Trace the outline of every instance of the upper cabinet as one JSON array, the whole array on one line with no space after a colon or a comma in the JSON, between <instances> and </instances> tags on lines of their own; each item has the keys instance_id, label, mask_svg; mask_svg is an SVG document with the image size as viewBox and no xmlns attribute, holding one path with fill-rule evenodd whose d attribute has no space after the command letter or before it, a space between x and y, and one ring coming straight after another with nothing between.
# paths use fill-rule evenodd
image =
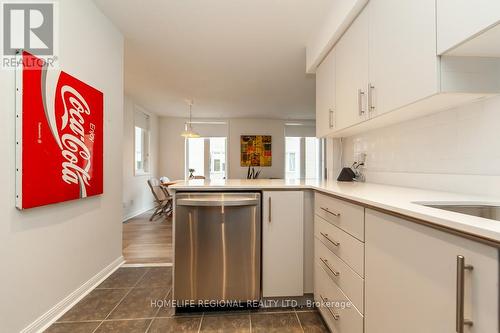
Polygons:
<instances>
[{"instance_id":1,"label":"upper cabinet","mask_svg":"<svg viewBox=\"0 0 500 333\"><path fill-rule=\"evenodd\" d=\"M368 84L368 66L369 62L368 55L368 44L369 18L368 13L365 9L356 19L340 40L334 49L336 54L336 100L337 122L337 128L346 128L355 124L367 118L368 114L366 99L366 95Z\"/></svg>"},{"instance_id":2,"label":"upper cabinet","mask_svg":"<svg viewBox=\"0 0 500 333\"><path fill-rule=\"evenodd\" d=\"M403 1L399 0L370 0L337 43L317 70L317 136L322 137L326 136L339 137L352 135L364 131L423 116L430 113L448 109L493 94L500 94L500 58L440 56L437 50L437 17L436 0ZM327 104L327 98L321 96L333 96ZM334 62L334 71L330 66ZM335 91L332 95L332 85ZM449 0L437 0L445 2Z\"/></svg>"},{"instance_id":3,"label":"upper cabinet","mask_svg":"<svg viewBox=\"0 0 500 333\"><path fill-rule=\"evenodd\" d=\"M371 0L366 10L370 12L369 41L369 78L371 86L370 98L372 116L393 110L397 108L414 102L424 97L436 93L438 89L438 59L436 55L435 0L402 1L398 0Z\"/></svg>"},{"instance_id":4,"label":"upper cabinet","mask_svg":"<svg viewBox=\"0 0 500 333\"><path fill-rule=\"evenodd\" d=\"M336 79L335 70L335 51L331 51L319 66L316 72L316 137L322 137L327 135L334 130L335 114L335 77Z\"/></svg>"},{"instance_id":5,"label":"upper cabinet","mask_svg":"<svg viewBox=\"0 0 500 333\"><path fill-rule=\"evenodd\" d=\"M500 1L496 0L437 0L437 50L438 54L445 54L459 56L500 56L500 25Z\"/></svg>"}]
</instances>

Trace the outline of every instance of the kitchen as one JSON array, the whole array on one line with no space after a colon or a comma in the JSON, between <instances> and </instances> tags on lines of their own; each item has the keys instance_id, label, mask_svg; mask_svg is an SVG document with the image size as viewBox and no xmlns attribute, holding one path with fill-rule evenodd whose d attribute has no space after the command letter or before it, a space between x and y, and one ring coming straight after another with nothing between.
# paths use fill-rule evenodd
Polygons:
<instances>
[{"instance_id":1,"label":"kitchen","mask_svg":"<svg viewBox=\"0 0 500 333\"><path fill-rule=\"evenodd\" d=\"M429 332L487 333L500 331L500 4L495 0L468 1L438 0L259 1L169 2L101 0L62 0L57 4L60 68L82 79L100 92L84 87L88 103L72 104L79 111L103 107L102 123L92 122L92 148L78 153L85 160L101 142L105 152L85 178L101 180L102 189L87 187L77 178L80 200L54 201L59 193L39 189L19 192L30 173L26 151L18 147L31 133L12 124L27 121L27 113L18 114L20 101L34 93L26 82L45 77L3 69L0 73L4 110L2 147L6 155L18 157L4 169L3 214L6 228L0 229L3 260L13 271L1 278L0 329L6 332L203 332L335 332L346 333ZM122 238L128 220L143 216L151 234L168 228L168 255L159 262L126 262ZM147 181L162 177L168 201L154 202ZM104 58L82 52L82 48L97 50ZM86 101L73 92L71 103ZM87 31L77 23L92 22ZM52 82L50 68L46 85ZM150 216L160 206L159 216Z\"/></svg>"}]
</instances>

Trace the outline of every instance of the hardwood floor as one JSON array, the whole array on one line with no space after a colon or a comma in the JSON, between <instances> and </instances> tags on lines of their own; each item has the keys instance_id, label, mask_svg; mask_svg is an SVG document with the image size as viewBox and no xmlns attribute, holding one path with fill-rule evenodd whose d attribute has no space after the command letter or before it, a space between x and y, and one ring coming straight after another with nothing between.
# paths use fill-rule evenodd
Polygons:
<instances>
[{"instance_id":1,"label":"hardwood floor","mask_svg":"<svg viewBox=\"0 0 500 333\"><path fill-rule=\"evenodd\" d=\"M165 218L163 217L157 218L153 221L148 221L153 211L150 211L128 220L123 225L123 255L127 264L172 263L172 217Z\"/></svg>"}]
</instances>

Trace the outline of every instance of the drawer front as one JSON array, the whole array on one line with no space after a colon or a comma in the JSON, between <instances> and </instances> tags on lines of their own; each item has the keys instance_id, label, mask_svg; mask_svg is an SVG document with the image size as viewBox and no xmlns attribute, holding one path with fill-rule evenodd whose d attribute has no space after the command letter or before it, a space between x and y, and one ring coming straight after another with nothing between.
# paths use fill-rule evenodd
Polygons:
<instances>
[{"instance_id":1,"label":"drawer front","mask_svg":"<svg viewBox=\"0 0 500 333\"><path fill-rule=\"evenodd\" d=\"M364 207L353 204L321 194L317 193L315 195L315 214L319 216L360 240L364 242Z\"/></svg>"},{"instance_id":2,"label":"drawer front","mask_svg":"<svg viewBox=\"0 0 500 333\"><path fill-rule=\"evenodd\" d=\"M364 294L364 280L351 268L344 262L329 250L326 247L322 242L315 240L315 263L319 264L327 274L331 280L336 283L362 314L364 313L363 292Z\"/></svg>"},{"instance_id":3,"label":"drawer front","mask_svg":"<svg viewBox=\"0 0 500 333\"><path fill-rule=\"evenodd\" d=\"M339 333L363 333L364 320L362 316L358 311L350 302L337 285L331 281L328 275L318 263L315 263L315 289L314 298L318 305L319 310L326 322L332 332Z\"/></svg>"},{"instance_id":4,"label":"drawer front","mask_svg":"<svg viewBox=\"0 0 500 333\"><path fill-rule=\"evenodd\" d=\"M331 224L319 217L315 215L315 237L319 240L331 251L350 266L354 271L362 277L364 277L364 244L344 231Z\"/></svg>"}]
</instances>

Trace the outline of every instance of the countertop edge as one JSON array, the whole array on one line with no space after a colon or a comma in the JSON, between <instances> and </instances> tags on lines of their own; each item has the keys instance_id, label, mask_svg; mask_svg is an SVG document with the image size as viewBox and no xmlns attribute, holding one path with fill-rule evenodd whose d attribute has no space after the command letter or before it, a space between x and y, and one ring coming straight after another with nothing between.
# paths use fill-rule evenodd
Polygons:
<instances>
[{"instance_id":1,"label":"countertop edge","mask_svg":"<svg viewBox=\"0 0 500 333\"><path fill-rule=\"evenodd\" d=\"M335 190L319 186L308 184L265 184L253 185L249 184L245 185L240 184L238 185L212 185L208 186L204 185L175 185L170 187L174 191L207 191L230 190L313 190L343 200L360 205L366 208L411 221L412 222L440 230L492 246L500 248L500 232L482 227L461 222L456 220L439 217L405 208L383 203L383 201L375 201L339 192ZM486 219L476 218L482 220Z\"/></svg>"}]
</instances>

